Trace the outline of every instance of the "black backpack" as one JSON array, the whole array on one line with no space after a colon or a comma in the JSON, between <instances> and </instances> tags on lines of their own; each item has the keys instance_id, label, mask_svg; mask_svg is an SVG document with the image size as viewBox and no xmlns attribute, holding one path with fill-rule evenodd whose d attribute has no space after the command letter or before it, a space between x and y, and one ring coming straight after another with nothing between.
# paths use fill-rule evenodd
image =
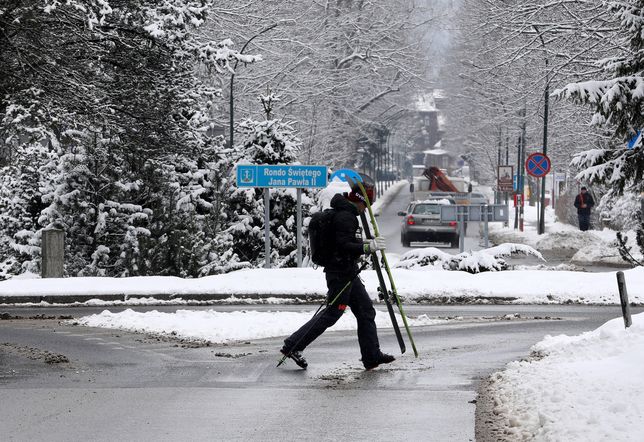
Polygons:
<instances>
[{"instance_id":1,"label":"black backpack","mask_svg":"<svg viewBox=\"0 0 644 442\"><path fill-rule=\"evenodd\" d=\"M311 258L314 264L325 267L330 263L333 258L334 247L333 224L333 220L335 213L335 209L326 209L326 210L314 213L312 216L308 226L309 246L310 246Z\"/></svg>"}]
</instances>

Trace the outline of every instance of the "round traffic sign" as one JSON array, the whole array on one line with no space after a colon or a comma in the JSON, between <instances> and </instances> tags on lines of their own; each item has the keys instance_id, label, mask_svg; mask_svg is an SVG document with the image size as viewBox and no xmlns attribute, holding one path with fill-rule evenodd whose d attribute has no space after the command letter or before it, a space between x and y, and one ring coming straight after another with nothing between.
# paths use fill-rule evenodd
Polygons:
<instances>
[{"instance_id":1,"label":"round traffic sign","mask_svg":"<svg viewBox=\"0 0 644 442\"><path fill-rule=\"evenodd\" d=\"M534 153L529 155L526 161L525 166L527 171L530 175L538 178L543 177L548 174L551 168L551 162L547 155L540 153Z\"/></svg>"}]
</instances>

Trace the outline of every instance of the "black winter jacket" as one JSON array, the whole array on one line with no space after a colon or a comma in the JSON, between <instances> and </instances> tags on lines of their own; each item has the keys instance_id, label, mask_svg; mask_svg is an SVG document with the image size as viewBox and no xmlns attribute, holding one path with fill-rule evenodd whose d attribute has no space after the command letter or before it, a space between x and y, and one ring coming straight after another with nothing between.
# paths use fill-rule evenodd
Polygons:
<instances>
[{"instance_id":1,"label":"black winter jacket","mask_svg":"<svg viewBox=\"0 0 644 442\"><path fill-rule=\"evenodd\" d=\"M580 193L575 197L574 205L577 209L578 214L590 215L591 209L595 204L593 199L589 192L585 192L587 193L584 195ZM586 207L582 208L582 197Z\"/></svg>"},{"instance_id":2,"label":"black winter jacket","mask_svg":"<svg viewBox=\"0 0 644 442\"><path fill-rule=\"evenodd\" d=\"M340 194L336 194L331 201L331 207L336 211L333 220L333 228L335 241L333 245L333 259L331 263L325 267L325 272L335 272L350 275L358 271L358 260L360 256L364 254L364 250L360 226L357 217L359 213L355 205L348 201L344 195Z\"/></svg>"}]
</instances>

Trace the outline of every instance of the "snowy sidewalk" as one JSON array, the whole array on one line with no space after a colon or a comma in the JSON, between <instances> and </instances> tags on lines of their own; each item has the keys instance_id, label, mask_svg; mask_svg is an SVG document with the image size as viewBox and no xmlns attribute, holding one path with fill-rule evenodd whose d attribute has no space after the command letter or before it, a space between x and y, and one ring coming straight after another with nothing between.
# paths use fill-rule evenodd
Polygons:
<instances>
[{"instance_id":1,"label":"snowy sidewalk","mask_svg":"<svg viewBox=\"0 0 644 442\"><path fill-rule=\"evenodd\" d=\"M186 304L188 300L238 303L255 301L276 303L293 302L319 302L326 294L325 278L321 269L305 268L253 269L195 279L183 279L175 277L148 277L114 278L87 277L50 279L16 279L0 282L0 303L63 303L86 302L95 299L133 303L169 301L175 304ZM424 267L418 270L394 269L393 273L399 294L407 302L464 303L492 303L497 302L527 304L568 303L591 304L619 304L619 297L616 281L616 272L593 273L547 270L524 270L489 272L475 274ZM644 267L624 271L631 303L644 304ZM374 271L364 271L361 276L370 295L376 299L378 282ZM150 297L155 299L146 301L135 298Z\"/></svg>"},{"instance_id":2,"label":"snowy sidewalk","mask_svg":"<svg viewBox=\"0 0 644 442\"><path fill-rule=\"evenodd\" d=\"M545 232L542 236L537 233L537 206L525 206L524 231L514 230L513 225L514 208L510 207L510 215L509 228L497 223L490 223L489 228L490 241L497 244L504 243L515 243L528 245L534 248L546 256L552 255L564 257L571 263L579 265L602 265L614 267L627 267L625 261L620 257L616 244L616 231L610 229L581 231L575 226L557 221L553 210L549 206L545 213ZM638 248L635 242L635 231L626 232L629 239L628 244L633 247L633 253L637 252Z\"/></svg>"}]
</instances>

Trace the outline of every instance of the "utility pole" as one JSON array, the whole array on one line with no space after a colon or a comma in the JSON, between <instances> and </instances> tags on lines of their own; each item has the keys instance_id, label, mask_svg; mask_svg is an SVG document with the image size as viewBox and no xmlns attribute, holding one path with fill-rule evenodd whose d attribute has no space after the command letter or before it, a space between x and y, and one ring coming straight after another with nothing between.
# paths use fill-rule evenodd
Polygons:
<instances>
[{"instance_id":1,"label":"utility pole","mask_svg":"<svg viewBox=\"0 0 644 442\"><path fill-rule=\"evenodd\" d=\"M520 172L521 168L521 160L522 156L521 152L522 146L522 139L519 135L517 143L517 167L515 176L516 176L515 202L515 210L514 229L516 230L519 225L519 200L518 196L521 194L520 189L521 176Z\"/></svg>"},{"instance_id":2,"label":"utility pole","mask_svg":"<svg viewBox=\"0 0 644 442\"><path fill-rule=\"evenodd\" d=\"M499 128L498 144L497 151L497 187L495 193L495 204L499 204L501 200L501 193L499 188L498 187L499 177L498 175L499 167L501 164L502 159L501 155L502 141L502 129L500 126Z\"/></svg>"},{"instance_id":3,"label":"utility pole","mask_svg":"<svg viewBox=\"0 0 644 442\"><path fill-rule=\"evenodd\" d=\"M509 137L507 134L507 128L506 130L505 151L505 165L509 165ZM509 195L507 191L505 191L504 194L504 202L506 206L508 206L509 200ZM508 221L507 219L504 223L504 227L508 227Z\"/></svg>"},{"instance_id":4,"label":"utility pole","mask_svg":"<svg viewBox=\"0 0 644 442\"><path fill-rule=\"evenodd\" d=\"M523 118L521 138L521 156L519 164L520 170L520 187L521 202L519 210L519 230L523 232L524 230L524 181L525 169L524 165L525 161L526 139L526 108L524 104L523 114Z\"/></svg>"}]
</instances>

